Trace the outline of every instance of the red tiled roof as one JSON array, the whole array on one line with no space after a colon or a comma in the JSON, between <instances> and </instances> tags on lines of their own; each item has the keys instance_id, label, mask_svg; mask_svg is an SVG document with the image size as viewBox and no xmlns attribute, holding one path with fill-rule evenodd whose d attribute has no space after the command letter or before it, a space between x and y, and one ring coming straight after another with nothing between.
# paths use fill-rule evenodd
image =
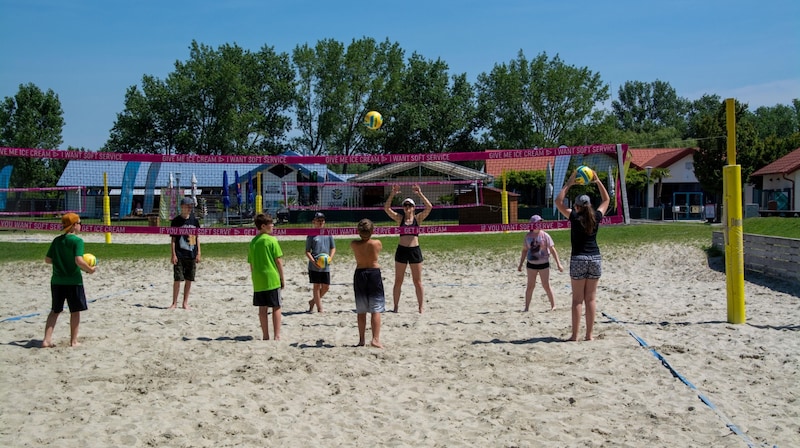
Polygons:
<instances>
[{"instance_id":1,"label":"red tiled roof","mask_svg":"<svg viewBox=\"0 0 800 448\"><path fill-rule=\"evenodd\" d=\"M757 170L750 175L753 176L759 176L773 174L785 174L792 173L800 169L800 148L798 148L788 154L769 164Z\"/></svg>"},{"instance_id":2,"label":"red tiled roof","mask_svg":"<svg viewBox=\"0 0 800 448\"><path fill-rule=\"evenodd\" d=\"M687 155L692 154L697 150L694 148L631 148L629 151L631 158L631 166L635 169L642 170L647 166L651 166L655 168L667 168L674 163ZM551 156L545 157L518 158L502 159L487 159L485 172L497 178L502 176L503 171L542 171L546 169L548 161L553 167L555 158Z\"/></svg>"},{"instance_id":3,"label":"red tiled roof","mask_svg":"<svg viewBox=\"0 0 800 448\"><path fill-rule=\"evenodd\" d=\"M647 166L651 166L654 168L667 168L677 161L686 156L696 152L696 148L646 148L642 149L636 148L629 149L632 156L631 166L638 169L643 169Z\"/></svg>"},{"instance_id":4,"label":"red tiled roof","mask_svg":"<svg viewBox=\"0 0 800 448\"><path fill-rule=\"evenodd\" d=\"M500 178L504 171L544 171L547 167L548 161L553 167L555 156L546 156L544 157L512 158L506 159L486 159L485 171L496 178Z\"/></svg>"}]
</instances>

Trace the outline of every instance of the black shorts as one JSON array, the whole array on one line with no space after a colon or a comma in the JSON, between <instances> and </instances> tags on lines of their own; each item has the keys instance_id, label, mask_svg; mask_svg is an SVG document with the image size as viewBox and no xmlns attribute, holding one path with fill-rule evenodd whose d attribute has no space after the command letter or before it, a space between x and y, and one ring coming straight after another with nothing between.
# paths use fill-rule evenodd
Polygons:
<instances>
[{"instance_id":1,"label":"black shorts","mask_svg":"<svg viewBox=\"0 0 800 448\"><path fill-rule=\"evenodd\" d=\"M540 270L549 269L550 267L550 263L548 262L540 264L533 264L529 262L526 262L526 265L527 269Z\"/></svg>"},{"instance_id":2,"label":"black shorts","mask_svg":"<svg viewBox=\"0 0 800 448\"><path fill-rule=\"evenodd\" d=\"M253 295L253 306L263 306L277 308L281 308L281 297L280 288L271 290L254 292Z\"/></svg>"},{"instance_id":3,"label":"black shorts","mask_svg":"<svg viewBox=\"0 0 800 448\"><path fill-rule=\"evenodd\" d=\"M396 250L395 257L395 261L399 263L406 264L408 263L413 264L423 263L423 257L420 246L409 247L407 246L398 245Z\"/></svg>"},{"instance_id":4,"label":"black shorts","mask_svg":"<svg viewBox=\"0 0 800 448\"><path fill-rule=\"evenodd\" d=\"M51 284L51 294L52 300L51 311L54 313L61 313L64 308L64 301L66 300L69 310L71 313L89 310L88 308L83 285L61 285Z\"/></svg>"},{"instance_id":5,"label":"black shorts","mask_svg":"<svg viewBox=\"0 0 800 448\"><path fill-rule=\"evenodd\" d=\"M178 282L181 281L195 281L196 263L195 259L188 259L178 258L177 262L174 266L174 281Z\"/></svg>"},{"instance_id":6,"label":"black shorts","mask_svg":"<svg viewBox=\"0 0 800 448\"><path fill-rule=\"evenodd\" d=\"M330 272L314 271L309 271L309 283L316 284L325 284L330 285Z\"/></svg>"}]
</instances>

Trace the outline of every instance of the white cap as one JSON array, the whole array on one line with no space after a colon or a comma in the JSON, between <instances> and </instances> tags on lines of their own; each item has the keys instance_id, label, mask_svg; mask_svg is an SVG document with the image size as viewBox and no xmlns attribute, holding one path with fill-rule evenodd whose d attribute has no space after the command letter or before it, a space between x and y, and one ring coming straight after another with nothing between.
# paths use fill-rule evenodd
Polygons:
<instances>
[{"instance_id":1,"label":"white cap","mask_svg":"<svg viewBox=\"0 0 800 448\"><path fill-rule=\"evenodd\" d=\"M405 198L402 203L403 205L408 204L415 206L415 204L414 200L410 198Z\"/></svg>"}]
</instances>

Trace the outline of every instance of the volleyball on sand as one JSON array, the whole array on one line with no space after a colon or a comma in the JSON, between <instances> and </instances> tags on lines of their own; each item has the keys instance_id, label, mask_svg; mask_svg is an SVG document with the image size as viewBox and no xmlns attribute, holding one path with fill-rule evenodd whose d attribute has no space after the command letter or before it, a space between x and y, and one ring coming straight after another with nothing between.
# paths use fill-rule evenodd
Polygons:
<instances>
[{"instance_id":1,"label":"volleyball on sand","mask_svg":"<svg viewBox=\"0 0 800 448\"><path fill-rule=\"evenodd\" d=\"M330 259L329 255L325 253L320 253L315 260L315 262L316 266L321 269L327 268L330 264Z\"/></svg>"},{"instance_id":2,"label":"volleyball on sand","mask_svg":"<svg viewBox=\"0 0 800 448\"><path fill-rule=\"evenodd\" d=\"M369 128L373 130L377 130L382 126L383 120L382 116L379 112L375 111L369 111L364 118L364 124Z\"/></svg>"},{"instance_id":3,"label":"volleyball on sand","mask_svg":"<svg viewBox=\"0 0 800 448\"><path fill-rule=\"evenodd\" d=\"M83 256L84 261L91 267L92 267L96 266L97 262L96 258L93 254L87 253L86 252Z\"/></svg>"},{"instance_id":4,"label":"volleyball on sand","mask_svg":"<svg viewBox=\"0 0 800 448\"><path fill-rule=\"evenodd\" d=\"M593 171L589 167L582 165L577 168L575 180L576 184L581 185L585 185L591 182L593 178Z\"/></svg>"}]
</instances>

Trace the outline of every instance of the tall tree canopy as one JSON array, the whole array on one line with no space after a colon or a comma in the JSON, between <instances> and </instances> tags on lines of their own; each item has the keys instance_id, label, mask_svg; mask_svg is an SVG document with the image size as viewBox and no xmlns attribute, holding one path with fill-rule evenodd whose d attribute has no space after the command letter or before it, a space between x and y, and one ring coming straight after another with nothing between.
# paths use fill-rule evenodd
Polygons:
<instances>
[{"instance_id":1,"label":"tall tree canopy","mask_svg":"<svg viewBox=\"0 0 800 448\"><path fill-rule=\"evenodd\" d=\"M401 81L393 93L394 97L392 126L386 130L385 151L396 153L428 153L471 150L470 137L474 127L475 101L473 89L466 78L466 73L450 77L447 64L441 60L428 60L415 52L402 72Z\"/></svg>"},{"instance_id":2,"label":"tall tree canopy","mask_svg":"<svg viewBox=\"0 0 800 448\"><path fill-rule=\"evenodd\" d=\"M722 177L722 168L731 162L727 159L727 130L726 107L724 100L718 104L716 110L712 113L705 113L697 117L698 149L694 156L694 171L697 178L704 190L714 193L721 193L723 184ZM736 137L736 164L741 165L742 173L742 183L746 182L750 174L761 166L760 148L757 143L755 129L752 118L748 116L748 105L735 101Z\"/></svg>"},{"instance_id":3,"label":"tall tree canopy","mask_svg":"<svg viewBox=\"0 0 800 448\"><path fill-rule=\"evenodd\" d=\"M529 62L521 50L516 59L504 64L495 65L490 73L479 74L477 84L479 112L483 124L488 130L488 140L496 143L497 148L520 148L538 146L550 146L559 144L565 133L579 126L587 120L596 106L609 98L608 86L602 83L599 73L595 73L584 67L577 67L565 64L557 55L551 60L544 52Z\"/></svg>"},{"instance_id":4,"label":"tall tree canopy","mask_svg":"<svg viewBox=\"0 0 800 448\"><path fill-rule=\"evenodd\" d=\"M16 96L4 98L0 113L0 145L5 146L27 148L56 148L62 144L62 130L64 125L63 112L58 96L49 88L46 93L32 83L20 85ZM0 168L7 165L13 165L10 185L14 187L43 187L55 185L63 167L63 163L58 161L15 157L0 157Z\"/></svg>"},{"instance_id":5,"label":"tall tree canopy","mask_svg":"<svg viewBox=\"0 0 800 448\"><path fill-rule=\"evenodd\" d=\"M176 70L163 81L147 76L143 77L141 93L135 85L126 92L125 110L119 115L104 150L126 152L189 153L213 155L228 154L276 154L285 149L286 134L292 129L292 123L287 111L295 104L294 75L287 53L279 54L269 47L264 47L254 53L235 45L222 45L216 50L192 41L189 61L175 63Z\"/></svg>"},{"instance_id":6,"label":"tall tree canopy","mask_svg":"<svg viewBox=\"0 0 800 448\"><path fill-rule=\"evenodd\" d=\"M686 115L690 108L690 102L678 96L674 88L667 82L657 80L651 83L647 83L639 81L628 81L619 89L618 98L612 102L612 110L618 121L619 129L636 132L651 132L661 129L671 127L682 132L685 128Z\"/></svg>"}]
</instances>

